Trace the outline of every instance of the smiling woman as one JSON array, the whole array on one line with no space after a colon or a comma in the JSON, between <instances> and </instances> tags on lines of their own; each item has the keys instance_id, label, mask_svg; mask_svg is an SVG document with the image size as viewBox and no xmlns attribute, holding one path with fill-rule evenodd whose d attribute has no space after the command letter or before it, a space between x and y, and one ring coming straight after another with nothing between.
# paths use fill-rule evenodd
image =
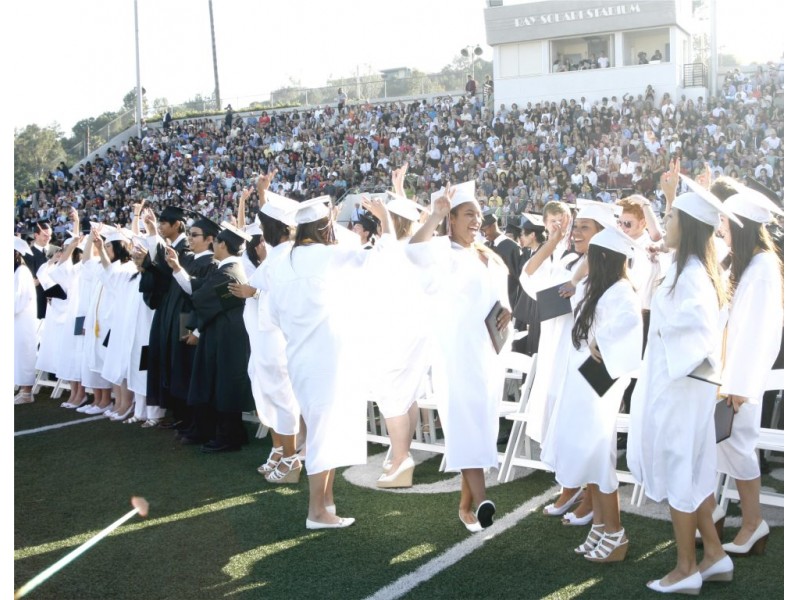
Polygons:
<instances>
[{"instance_id":1,"label":"smiling woman","mask_svg":"<svg viewBox=\"0 0 800 600\"><path fill-rule=\"evenodd\" d=\"M508 327L511 315L508 309L506 266L494 253L474 241L482 223L480 207L475 198L475 182L470 181L433 194L433 213L412 239L407 249L410 260L423 270L427 283L427 292L434 295L437 307L435 344L439 346L440 366L434 363L434 384L445 437L445 462L447 471L461 471L462 477L459 517L469 532L477 532L492 524L496 505L486 498L484 470L497 466L498 402L502 389L504 370L492 345L485 320L498 303L503 307L493 325L501 331ZM433 239L434 231L449 216L450 236Z\"/></svg>"}]
</instances>

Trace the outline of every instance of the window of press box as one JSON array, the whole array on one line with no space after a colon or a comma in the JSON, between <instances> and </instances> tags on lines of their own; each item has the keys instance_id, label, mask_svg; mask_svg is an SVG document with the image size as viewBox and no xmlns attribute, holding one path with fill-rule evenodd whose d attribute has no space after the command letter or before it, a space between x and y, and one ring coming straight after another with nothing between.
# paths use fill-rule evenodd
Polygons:
<instances>
[{"instance_id":1,"label":"window of press box","mask_svg":"<svg viewBox=\"0 0 800 600\"><path fill-rule=\"evenodd\" d=\"M552 60L551 73L611 67L615 65L613 54L613 37L609 35L601 35L599 36L592 36L560 39L551 41L550 49Z\"/></svg>"},{"instance_id":2,"label":"window of press box","mask_svg":"<svg viewBox=\"0 0 800 600\"><path fill-rule=\"evenodd\" d=\"M645 64L656 64L670 61L669 28L662 28L623 33L623 62L625 66Z\"/></svg>"}]
</instances>

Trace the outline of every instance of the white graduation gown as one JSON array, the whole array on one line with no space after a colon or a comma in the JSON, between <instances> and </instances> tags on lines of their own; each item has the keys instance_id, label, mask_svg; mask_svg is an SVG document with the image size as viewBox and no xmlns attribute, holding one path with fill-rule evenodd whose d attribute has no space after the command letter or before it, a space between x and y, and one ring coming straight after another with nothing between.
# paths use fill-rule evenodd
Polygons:
<instances>
[{"instance_id":1,"label":"white graduation gown","mask_svg":"<svg viewBox=\"0 0 800 600\"><path fill-rule=\"evenodd\" d=\"M14 385L19 386L32 386L35 382L36 344L37 316L37 306L35 286L33 282L33 276L27 265L23 263L17 267L14 273Z\"/></svg>"},{"instance_id":2,"label":"white graduation gown","mask_svg":"<svg viewBox=\"0 0 800 600\"><path fill-rule=\"evenodd\" d=\"M760 477L760 469L755 447L758 438L761 421L761 403L769 374L780 349L783 325L782 279L778 260L774 254L761 252L755 255L743 274L732 299L728 322L721 392L746 397L748 402L743 404L734 418L731 437L717 445L718 470L737 479L748 480Z\"/></svg>"},{"instance_id":3,"label":"white graduation gown","mask_svg":"<svg viewBox=\"0 0 800 600\"><path fill-rule=\"evenodd\" d=\"M273 248L269 247L266 259L255 269L248 259L243 262L250 285L260 290L258 299L248 298L245 305L244 319L250 340L251 350L248 367L257 413L262 424L272 428L280 435L296 435L299 431L300 408L294 394L289 377L288 365L286 353L286 341L282 332L270 319L270 296L268 275L269 265L280 261L291 250L292 242L285 242Z\"/></svg>"},{"instance_id":4,"label":"white graduation gown","mask_svg":"<svg viewBox=\"0 0 800 600\"><path fill-rule=\"evenodd\" d=\"M366 299L368 277L363 271L363 266L377 257L388 236L382 236L376 248L370 251L338 245L317 244L295 247L268 268L271 319L281 330L286 338L288 370L292 386L307 427L306 454L306 470L311 475L338 467L366 463L365 387L360 376L361 361L366 352L356 344L351 325L351 306L354 299Z\"/></svg>"},{"instance_id":5,"label":"white graduation gown","mask_svg":"<svg viewBox=\"0 0 800 600\"><path fill-rule=\"evenodd\" d=\"M66 328L73 329L67 321L67 315L69 311L69 304L68 299L50 298L48 305L46 315L40 331L40 340L35 369L53 374L57 372L61 356L64 350L62 345ZM58 284L50 275L56 266L48 262L39 267L36 276L45 291Z\"/></svg>"},{"instance_id":6,"label":"white graduation gown","mask_svg":"<svg viewBox=\"0 0 800 600\"><path fill-rule=\"evenodd\" d=\"M546 439L553 413L566 377L567 365L565 358L568 354L571 343L571 332L574 321L573 314L568 314L542 321L540 341L537 355L536 370L528 402L526 434L542 445ZM578 260L578 254L570 253L557 260L548 259L530 276L523 270L520 276L520 284L525 292L535 299L537 292L571 280L573 273L583 259ZM576 288L576 293L570 299L573 310L582 296L584 283L580 282Z\"/></svg>"},{"instance_id":7,"label":"white graduation gown","mask_svg":"<svg viewBox=\"0 0 800 600\"><path fill-rule=\"evenodd\" d=\"M708 358L715 368L720 365L723 312L719 308L715 291L705 269L697 258L692 257L687 262L674 290L670 289L676 275L676 264L672 264L652 299L650 330L640 375L632 396L627 455L628 466L635 479L643 484L646 495L656 501L668 500L670 507L683 512L693 512L716 488L716 448L713 416L717 392L716 386L686 376Z\"/></svg>"},{"instance_id":8,"label":"white graduation gown","mask_svg":"<svg viewBox=\"0 0 800 600\"><path fill-rule=\"evenodd\" d=\"M566 488L578 488L587 483L597 484L602 493L613 493L618 487L616 468L617 453L616 442L616 421L622 397L632 374L639 368L641 361L642 319L640 299L628 279L623 279L612 285L599 299L589 337L596 340L606 368L612 378L619 379L601 398L577 369L591 356L588 345L584 340L579 349L570 348L564 387L551 418L551 426L542 448L541 459L553 471L559 484Z\"/></svg>"},{"instance_id":9,"label":"white graduation gown","mask_svg":"<svg viewBox=\"0 0 800 600\"><path fill-rule=\"evenodd\" d=\"M81 381L81 366L84 336L74 334L75 321L80 305L81 288L80 283L80 275L82 268L82 262L73 264L71 259L57 265L50 273L50 277L66 291L68 304L65 321L65 326L62 331L62 337L59 342L60 355L57 363L56 376L66 381Z\"/></svg>"},{"instance_id":10,"label":"white graduation gown","mask_svg":"<svg viewBox=\"0 0 800 600\"><path fill-rule=\"evenodd\" d=\"M131 314L131 318L136 322L133 333L132 350L130 354L127 366L127 386L129 390L140 396L147 396L147 380L148 372L146 368L140 371L142 348L148 345L154 312L145 302L141 293L137 293L137 302L132 302L135 308ZM147 410L164 410L157 407L147 407ZM136 278L135 281L138 289L140 278ZM147 418L159 418L154 415Z\"/></svg>"},{"instance_id":11,"label":"white graduation gown","mask_svg":"<svg viewBox=\"0 0 800 600\"><path fill-rule=\"evenodd\" d=\"M431 311L427 295L423 291L419 270L409 259L406 252L409 240L403 240L385 251L381 259L383 266L374 285L377 295L369 318L375 323L372 347L375 358L376 379L371 397L377 402L384 417L391 418L406 414L411 406L417 399L431 365L430 337L428 333L431 319Z\"/></svg>"},{"instance_id":12,"label":"white graduation gown","mask_svg":"<svg viewBox=\"0 0 800 600\"><path fill-rule=\"evenodd\" d=\"M142 295L139 289L140 277L132 278L138 269L132 261L122 264L117 261L110 265L103 273L106 289L106 301L111 302L111 332L101 371L102 377L114 385L119 385L127 378L131 359L134 352L133 344L135 331L137 326L138 304L143 302Z\"/></svg>"},{"instance_id":13,"label":"white graduation gown","mask_svg":"<svg viewBox=\"0 0 800 600\"><path fill-rule=\"evenodd\" d=\"M426 291L433 293L435 334L432 340L435 365L443 364L443 369L434 369L434 391L445 437L445 460L447 470L452 472L472 468L492 468L498 465L497 438L499 424L498 409L504 382L503 363L494 349L484 320L497 301L508 308L507 287L507 269L501 261L489 259L488 268L474 251L451 242L449 238L441 237L424 243L408 244L407 253L412 262L426 271Z\"/></svg>"},{"instance_id":14,"label":"white graduation gown","mask_svg":"<svg viewBox=\"0 0 800 600\"><path fill-rule=\"evenodd\" d=\"M85 317L84 326L83 347L81 371L81 382L86 388L95 389L109 389L112 385L101 377L99 369L95 370L96 355L95 346L99 346L104 351L101 345L105 337L95 337L100 335L105 336L105 332L95 333L95 327L98 303L103 285L100 276L103 270L99 257L93 257L83 263L80 277L82 290L80 301L79 314Z\"/></svg>"}]
</instances>

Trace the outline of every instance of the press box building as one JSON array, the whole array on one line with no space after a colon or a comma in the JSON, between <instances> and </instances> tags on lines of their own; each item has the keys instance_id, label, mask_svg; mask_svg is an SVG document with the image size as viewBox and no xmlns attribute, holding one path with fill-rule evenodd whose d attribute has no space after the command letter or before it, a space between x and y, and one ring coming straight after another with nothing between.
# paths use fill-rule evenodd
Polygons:
<instances>
[{"instance_id":1,"label":"press box building","mask_svg":"<svg viewBox=\"0 0 800 600\"><path fill-rule=\"evenodd\" d=\"M695 60L691 36L698 31L699 23L693 16L693 7L703 6L694 0L642 0L633 2L572 0L547 0L512 4L498 0L488 0L484 13L487 43L493 48L494 110L502 104L510 108L513 102L523 107L529 102L549 101L585 97L590 103L615 94L619 99L625 91L634 95L643 94L648 84L654 87L657 103L666 91L674 98L708 98L708 66ZM608 61L608 68L580 69L581 61L597 59L602 56Z\"/></svg>"}]
</instances>

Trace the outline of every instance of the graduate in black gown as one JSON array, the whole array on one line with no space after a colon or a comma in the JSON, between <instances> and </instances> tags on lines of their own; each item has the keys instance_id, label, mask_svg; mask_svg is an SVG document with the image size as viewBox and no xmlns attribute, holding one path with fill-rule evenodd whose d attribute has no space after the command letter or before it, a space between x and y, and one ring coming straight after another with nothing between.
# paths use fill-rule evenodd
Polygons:
<instances>
[{"instance_id":1,"label":"graduate in black gown","mask_svg":"<svg viewBox=\"0 0 800 600\"><path fill-rule=\"evenodd\" d=\"M148 253L143 262L140 290L148 304L154 311L148 347L147 404L172 410L172 420L164 423L160 426L181 427L188 423L189 411L186 405L192 360L192 352L185 340L190 309L189 298L172 276L172 268L166 263L165 253L168 246L174 250L182 267L189 267L195 257L189 248L185 232L185 215L182 209L169 206L162 211L158 218L157 233L155 215L147 208L143 214L148 235L147 239Z\"/></svg>"},{"instance_id":2,"label":"graduate in black gown","mask_svg":"<svg viewBox=\"0 0 800 600\"><path fill-rule=\"evenodd\" d=\"M192 301L200 334L189 393L189 406L205 405L208 409L201 413L214 420L215 438L202 446L203 453L238 451L247 441L247 433L242 421L242 412L254 410L255 406L247 370L250 352L250 345L243 318L245 299L233 296L228 287L233 284L245 284L247 280L241 261L245 243L250 236L227 223L222 223L222 229L213 244L215 260L219 261L217 269L203 279L191 278L181 266L176 253L168 249L167 259L177 279L190 279L192 287Z\"/></svg>"},{"instance_id":3,"label":"graduate in black gown","mask_svg":"<svg viewBox=\"0 0 800 600\"><path fill-rule=\"evenodd\" d=\"M33 274L37 299L37 319L45 319L48 302L48 298L55 298L66 299L66 295L61 285L55 285L45 290L36 277L39 268L47 262L58 248L49 244L52 237L52 231L48 219L42 219L34 223L33 242L30 246L31 253L22 257Z\"/></svg>"}]
</instances>

